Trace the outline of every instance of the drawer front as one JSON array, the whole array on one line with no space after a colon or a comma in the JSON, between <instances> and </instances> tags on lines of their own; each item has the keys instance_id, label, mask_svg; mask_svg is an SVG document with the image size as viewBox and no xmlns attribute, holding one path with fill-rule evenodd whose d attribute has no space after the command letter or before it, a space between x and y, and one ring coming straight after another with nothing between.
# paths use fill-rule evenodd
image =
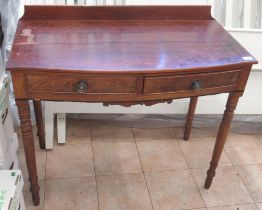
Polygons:
<instances>
[{"instance_id":1,"label":"drawer front","mask_svg":"<svg viewBox=\"0 0 262 210\"><path fill-rule=\"evenodd\" d=\"M236 86L238 82L241 70L233 70L231 71L215 73L200 74L184 75L165 76L153 77L145 77L144 88L144 94L164 93L177 92L195 91L208 89L213 88L232 86Z\"/></svg>"},{"instance_id":2,"label":"drawer front","mask_svg":"<svg viewBox=\"0 0 262 210\"><path fill-rule=\"evenodd\" d=\"M136 93L137 87L137 77L133 76L127 76L123 77L115 76L67 76L60 75L62 76L56 75L38 75L28 74L26 76L27 84L27 88L29 91L36 92L43 91L41 92L64 93L89 94L132 94Z\"/></svg>"}]
</instances>

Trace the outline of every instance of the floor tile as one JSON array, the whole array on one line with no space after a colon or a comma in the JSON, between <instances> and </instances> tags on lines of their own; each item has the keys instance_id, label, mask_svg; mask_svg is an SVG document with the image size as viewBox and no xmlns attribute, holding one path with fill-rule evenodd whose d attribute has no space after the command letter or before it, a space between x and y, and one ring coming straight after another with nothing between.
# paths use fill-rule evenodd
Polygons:
<instances>
[{"instance_id":1,"label":"floor tile","mask_svg":"<svg viewBox=\"0 0 262 210\"><path fill-rule=\"evenodd\" d=\"M257 208L255 204L242 204L240 205L234 205L228 206L212 207L211 207L206 210L257 210Z\"/></svg>"},{"instance_id":2,"label":"floor tile","mask_svg":"<svg viewBox=\"0 0 262 210\"><path fill-rule=\"evenodd\" d=\"M93 147L95 167L95 171L97 175L106 175L117 174L134 173L138 173L142 171L141 165L136 147L135 142L116 142L112 143L108 142L101 142L97 141L99 142L93 142Z\"/></svg>"},{"instance_id":3,"label":"floor tile","mask_svg":"<svg viewBox=\"0 0 262 210\"><path fill-rule=\"evenodd\" d=\"M104 123L96 121L91 121L90 127L91 125L91 130L92 140L96 140L112 142L118 142L129 141L134 141L133 133L132 132L131 128L126 127L122 127Z\"/></svg>"},{"instance_id":4,"label":"floor tile","mask_svg":"<svg viewBox=\"0 0 262 210\"><path fill-rule=\"evenodd\" d=\"M98 194L100 210L151 210L152 207L145 180L144 179L144 175L141 173L137 174L114 175L110 176L98 176L97 179Z\"/></svg>"},{"instance_id":5,"label":"floor tile","mask_svg":"<svg viewBox=\"0 0 262 210\"><path fill-rule=\"evenodd\" d=\"M132 129L135 137L135 140L168 140L173 139L175 138L174 133L173 133L171 128L155 128L151 129L147 128L140 129L142 128L134 128Z\"/></svg>"},{"instance_id":6,"label":"floor tile","mask_svg":"<svg viewBox=\"0 0 262 210\"><path fill-rule=\"evenodd\" d=\"M146 179L153 204L154 210L164 210L162 209L168 210L183 209L200 208L205 206L198 191L197 187L194 182L191 174L189 170L182 170L180 171L174 171L158 172L146 173Z\"/></svg>"},{"instance_id":7,"label":"floor tile","mask_svg":"<svg viewBox=\"0 0 262 210\"><path fill-rule=\"evenodd\" d=\"M191 209L194 210L206 210L206 208L193 208L195 209Z\"/></svg>"},{"instance_id":8,"label":"floor tile","mask_svg":"<svg viewBox=\"0 0 262 210\"><path fill-rule=\"evenodd\" d=\"M262 202L262 164L258 165L254 165L240 166L236 166L236 169L239 174L241 177L250 194L255 201L256 202Z\"/></svg>"},{"instance_id":9,"label":"floor tile","mask_svg":"<svg viewBox=\"0 0 262 210\"><path fill-rule=\"evenodd\" d=\"M261 210L262 210L262 203L257 203L258 209Z\"/></svg>"},{"instance_id":10,"label":"floor tile","mask_svg":"<svg viewBox=\"0 0 262 210\"><path fill-rule=\"evenodd\" d=\"M80 144L91 143L91 138L89 124L89 120L79 119L67 118L66 133L66 144Z\"/></svg>"},{"instance_id":11,"label":"floor tile","mask_svg":"<svg viewBox=\"0 0 262 210\"><path fill-rule=\"evenodd\" d=\"M195 209L191 209L194 210L206 210L206 208L193 208Z\"/></svg>"},{"instance_id":12,"label":"floor tile","mask_svg":"<svg viewBox=\"0 0 262 210\"><path fill-rule=\"evenodd\" d=\"M222 166L224 167L218 167L216 172L216 176L214 177L213 182L211 186L208 190L204 188L204 182L206 178L206 169L193 169L192 172L198 186L203 199L207 207L230 205L248 203L252 203L253 201L248 192L246 188L240 178L234 170L233 167L228 167Z\"/></svg>"},{"instance_id":13,"label":"floor tile","mask_svg":"<svg viewBox=\"0 0 262 210\"><path fill-rule=\"evenodd\" d=\"M45 175L46 161L46 151L44 150L37 150L35 154L36 154L37 170L38 175L38 179L41 180L45 179ZM26 163L24 150L23 148L19 148L17 152L18 159L19 165L19 167L22 171L24 179L26 179L27 181L28 176L28 172Z\"/></svg>"},{"instance_id":14,"label":"floor tile","mask_svg":"<svg viewBox=\"0 0 262 210\"><path fill-rule=\"evenodd\" d=\"M71 145L59 146L55 146L53 150L47 152L46 176L47 179L54 178L60 178L77 177L94 176L94 168L92 150L91 144L80 144L78 145Z\"/></svg>"},{"instance_id":15,"label":"floor tile","mask_svg":"<svg viewBox=\"0 0 262 210\"><path fill-rule=\"evenodd\" d=\"M32 128L34 140L35 149L37 150L41 150L39 144L39 140L37 134L37 128L34 124L34 126L32 126ZM21 127L19 126L15 126L14 129L17 135L18 139L19 148L23 148L23 143L22 138Z\"/></svg>"},{"instance_id":16,"label":"floor tile","mask_svg":"<svg viewBox=\"0 0 262 210\"><path fill-rule=\"evenodd\" d=\"M262 164L262 145L258 143L258 139L254 136L250 135L230 135L227 142L225 147L225 151L233 165L257 164Z\"/></svg>"},{"instance_id":17,"label":"floor tile","mask_svg":"<svg viewBox=\"0 0 262 210\"><path fill-rule=\"evenodd\" d=\"M24 177L24 183L23 194L25 202L26 208L28 210L44 210L44 197L45 185L44 180L40 180L39 182L40 190L40 202L39 206L34 206L32 199L32 195L30 191L30 186L29 181L27 181Z\"/></svg>"},{"instance_id":18,"label":"floor tile","mask_svg":"<svg viewBox=\"0 0 262 210\"><path fill-rule=\"evenodd\" d=\"M95 177L86 177L84 178L78 178L56 179L51 179L46 181L45 190L45 202L44 204L45 210L70 210L74 209L79 210L98 210L98 206L96 186Z\"/></svg>"},{"instance_id":19,"label":"floor tile","mask_svg":"<svg viewBox=\"0 0 262 210\"><path fill-rule=\"evenodd\" d=\"M151 171L172 170L187 169L188 167L178 144L177 141L171 140L156 140L152 141L136 141L139 153L143 168L143 170L148 172Z\"/></svg>"},{"instance_id":20,"label":"floor tile","mask_svg":"<svg viewBox=\"0 0 262 210\"><path fill-rule=\"evenodd\" d=\"M195 138L189 139L187 142L182 139L178 141L185 156L190 168L208 168L210 163L215 143L215 138L213 137L205 137L201 138ZM226 154L223 152L220 159L219 164L219 165L224 166L228 166L232 165Z\"/></svg>"},{"instance_id":21,"label":"floor tile","mask_svg":"<svg viewBox=\"0 0 262 210\"><path fill-rule=\"evenodd\" d=\"M197 128L193 127L191 131L190 137L189 140L193 138L197 138L210 137L215 137L216 135L215 131L213 129L201 128ZM183 139L184 133L184 127L176 127L178 128L173 128L173 132L174 132L176 138L179 139Z\"/></svg>"},{"instance_id":22,"label":"floor tile","mask_svg":"<svg viewBox=\"0 0 262 210\"><path fill-rule=\"evenodd\" d=\"M260 144L262 144L262 135L256 135L257 138Z\"/></svg>"}]
</instances>

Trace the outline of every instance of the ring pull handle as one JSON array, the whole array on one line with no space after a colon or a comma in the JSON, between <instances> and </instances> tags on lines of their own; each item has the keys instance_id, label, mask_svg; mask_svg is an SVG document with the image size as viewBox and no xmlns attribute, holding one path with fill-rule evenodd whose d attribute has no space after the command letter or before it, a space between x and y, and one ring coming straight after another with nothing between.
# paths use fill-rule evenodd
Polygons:
<instances>
[{"instance_id":1,"label":"ring pull handle","mask_svg":"<svg viewBox=\"0 0 262 210\"><path fill-rule=\"evenodd\" d=\"M87 81L84 81L82 80L78 82L77 83L75 87L76 92L79 93L87 93L88 85Z\"/></svg>"},{"instance_id":2,"label":"ring pull handle","mask_svg":"<svg viewBox=\"0 0 262 210\"><path fill-rule=\"evenodd\" d=\"M196 91L201 89L202 87L202 83L198 80L194 80L192 84L192 90Z\"/></svg>"}]
</instances>

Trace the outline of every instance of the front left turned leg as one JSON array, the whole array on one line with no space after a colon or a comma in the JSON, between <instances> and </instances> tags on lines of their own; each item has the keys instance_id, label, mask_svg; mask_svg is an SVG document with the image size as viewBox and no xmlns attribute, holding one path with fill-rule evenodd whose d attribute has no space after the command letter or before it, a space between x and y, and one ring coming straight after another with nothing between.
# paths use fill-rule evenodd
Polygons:
<instances>
[{"instance_id":1,"label":"front left turned leg","mask_svg":"<svg viewBox=\"0 0 262 210\"><path fill-rule=\"evenodd\" d=\"M207 172L207 177L205 181L205 189L209 189L212 183L213 178L215 175L215 171L218 165L219 160L223 150L224 146L228 133L234 113L234 111L236 108L239 98L240 97L241 97L243 93L241 92L234 92L229 94L227 102L226 109L224 112L223 118L218 131L215 145L212 157L210 164L210 167Z\"/></svg>"},{"instance_id":2,"label":"front left turned leg","mask_svg":"<svg viewBox=\"0 0 262 210\"><path fill-rule=\"evenodd\" d=\"M30 190L32 194L33 203L38 206L40 202L38 180L36 162L35 149L31 123L30 114L30 109L29 104L27 100L17 100L16 103L17 106L20 119L21 129L22 133L22 137L24 148L26 160L27 167L29 176L28 180L30 181Z\"/></svg>"},{"instance_id":3,"label":"front left turned leg","mask_svg":"<svg viewBox=\"0 0 262 210\"><path fill-rule=\"evenodd\" d=\"M42 108L41 101L39 100L33 100L35 115L36 119L37 131L37 135L39 139L39 144L41 149L45 149L45 132L43 122Z\"/></svg>"}]
</instances>

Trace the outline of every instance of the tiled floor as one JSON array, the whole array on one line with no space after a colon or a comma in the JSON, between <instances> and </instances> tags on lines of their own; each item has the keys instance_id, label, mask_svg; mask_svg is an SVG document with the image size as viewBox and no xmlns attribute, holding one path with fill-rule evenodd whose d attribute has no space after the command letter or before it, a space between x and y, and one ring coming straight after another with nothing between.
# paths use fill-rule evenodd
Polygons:
<instances>
[{"instance_id":1,"label":"tiled floor","mask_svg":"<svg viewBox=\"0 0 262 210\"><path fill-rule=\"evenodd\" d=\"M36 152L41 202L37 208L32 205L28 182L26 182L24 190L25 200L28 210L115 210L173 210L177 209L240 210L262 210L262 136L258 136L235 134L230 134L212 185L209 190L204 190L203 185L215 141L215 132L209 129L194 128L189 142L181 139L184 128L144 129L120 127L95 121L69 119L67 126L67 145L56 145L52 151L41 151L38 146ZM18 153L20 165L25 177L27 177L23 148L20 148Z\"/></svg>"}]
</instances>

